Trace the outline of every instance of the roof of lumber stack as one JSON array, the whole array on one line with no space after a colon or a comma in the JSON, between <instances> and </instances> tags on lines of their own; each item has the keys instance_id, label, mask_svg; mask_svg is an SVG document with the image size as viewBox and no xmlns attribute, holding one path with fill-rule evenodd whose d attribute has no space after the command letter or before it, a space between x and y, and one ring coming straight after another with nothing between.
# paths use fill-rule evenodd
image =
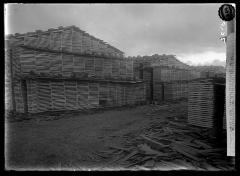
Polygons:
<instances>
[{"instance_id":1,"label":"roof of lumber stack","mask_svg":"<svg viewBox=\"0 0 240 176\"><path fill-rule=\"evenodd\" d=\"M190 69L191 67L186 64L185 64L180 61L173 55L169 55L161 54L163 55L154 54L156 55L149 56L145 56L129 57L133 59L135 63L143 63L143 66L146 67L154 67L159 66L164 67L162 66L168 67L172 67L182 69Z\"/></svg>"},{"instance_id":2,"label":"roof of lumber stack","mask_svg":"<svg viewBox=\"0 0 240 176\"><path fill-rule=\"evenodd\" d=\"M114 57L119 58L123 57L124 53L118 49L95 37L89 34L75 26L71 26L67 27L59 27L55 29L50 29L46 31L37 30L34 32L30 32L23 34L8 35L7 39L10 39L8 44L13 45L18 45L41 50L49 50L58 52L59 51L80 54L84 54L108 57Z\"/></svg>"}]
</instances>

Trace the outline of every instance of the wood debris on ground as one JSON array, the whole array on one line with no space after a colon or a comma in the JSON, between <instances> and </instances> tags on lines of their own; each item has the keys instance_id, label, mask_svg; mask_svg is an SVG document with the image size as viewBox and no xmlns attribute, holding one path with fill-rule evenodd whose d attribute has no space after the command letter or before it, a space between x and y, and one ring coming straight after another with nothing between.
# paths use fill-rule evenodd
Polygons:
<instances>
[{"instance_id":1,"label":"wood debris on ground","mask_svg":"<svg viewBox=\"0 0 240 176\"><path fill-rule=\"evenodd\" d=\"M128 169L133 168L155 169L162 170L209 170L213 171L224 170L234 170L234 164L226 156L226 149L224 145L216 145L216 140L206 128L196 127L188 124L186 119L181 119L170 116L163 121L153 120L152 125L142 134L137 137L137 144L132 142L132 146L128 144L127 147L119 146L110 146L109 149L114 149L119 152L117 153L112 152L112 158L116 158L107 163L118 165ZM157 107L152 113L158 113ZM130 140L132 138L126 138L126 140ZM180 110L178 113L181 114Z\"/></svg>"}]
</instances>

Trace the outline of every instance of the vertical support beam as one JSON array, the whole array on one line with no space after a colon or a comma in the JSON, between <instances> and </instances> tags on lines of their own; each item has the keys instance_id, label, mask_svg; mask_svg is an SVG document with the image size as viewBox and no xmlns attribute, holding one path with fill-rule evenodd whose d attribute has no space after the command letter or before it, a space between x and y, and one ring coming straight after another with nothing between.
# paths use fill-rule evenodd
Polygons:
<instances>
[{"instance_id":1,"label":"vertical support beam","mask_svg":"<svg viewBox=\"0 0 240 176\"><path fill-rule=\"evenodd\" d=\"M12 49L8 48L9 53L10 52L9 54L10 58L9 56L10 62L9 60L10 64L10 72L11 76L10 74L11 88L11 94L12 94L10 98L12 99L13 112L16 112L16 108L15 97L14 85L13 81L14 82L13 70L12 66L13 68L13 63L12 58L13 60L12 55L12 51L13 53Z\"/></svg>"},{"instance_id":2,"label":"vertical support beam","mask_svg":"<svg viewBox=\"0 0 240 176\"><path fill-rule=\"evenodd\" d=\"M71 27L71 53L73 50L73 34L74 30L73 32L73 27Z\"/></svg>"},{"instance_id":3,"label":"vertical support beam","mask_svg":"<svg viewBox=\"0 0 240 176\"><path fill-rule=\"evenodd\" d=\"M163 81L161 85L162 89L162 101L166 100L164 98L164 85Z\"/></svg>"},{"instance_id":4,"label":"vertical support beam","mask_svg":"<svg viewBox=\"0 0 240 176\"><path fill-rule=\"evenodd\" d=\"M150 71L150 79L151 77L150 82L150 97L151 101L150 99L151 103L153 100L153 90L154 92L153 88L154 84L153 83L153 68L151 68Z\"/></svg>"},{"instance_id":5,"label":"vertical support beam","mask_svg":"<svg viewBox=\"0 0 240 176\"><path fill-rule=\"evenodd\" d=\"M52 33L50 30L49 35L49 48L51 51L52 48L51 46L52 40L51 41Z\"/></svg>"},{"instance_id":6,"label":"vertical support beam","mask_svg":"<svg viewBox=\"0 0 240 176\"><path fill-rule=\"evenodd\" d=\"M28 113L28 102L27 99L28 101L27 97L28 93L27 92L27 85L26 80L21 80L21 89L23 100L24 109L24 113Z\"/></svg>"},{"instance_id":7,"label":"vertical support beam","mask_svg":"<svg viewBox=\"0 0 240 176\"><path fill-rule=\"evenodd\" d=\"M226 116L227 124L226 122L227 128L227 155L230 156L235 156L235 94L236 90L235 86L236 78L236 47L235 49L236 41L235 22L235 18L232 20L227 22L227 46L226 53L227 51L226 58L226 108Z\"/></svg>"},{"instance_id":8,"label":"vertical support beam","mask_svg":"<svg viewBox=\"0 0 240 176\"><path fill-rule=\"evenodd\" d=\"M60 51L62 51L62 47L63 39L63 31L64 33L63 29L61 32L60 30Z\"/></svg>"}]
</instances>

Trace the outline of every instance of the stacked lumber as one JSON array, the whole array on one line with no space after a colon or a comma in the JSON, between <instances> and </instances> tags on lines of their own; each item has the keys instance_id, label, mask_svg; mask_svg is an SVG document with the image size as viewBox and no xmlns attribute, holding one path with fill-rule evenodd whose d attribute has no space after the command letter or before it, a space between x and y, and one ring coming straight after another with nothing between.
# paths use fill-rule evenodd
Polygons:
<instances>
[{"instance_id":1,"label":"stacked lumber","mask_svg":"<svg viewBox=\"0 0 240 176\"><path fill-rule=\"evenodd\" d=\"M119 72L120 64L119 60L112 60L112 77L115 78L119 78Z\"/></svg>"},{"instance_id":2,"label":"stacked lumber","mask_svg":"<svg viewBox=\"0 0 240 176\"><path fill-rule=\"evenodd\" d=\"M108 84L106 84L100 83L99 86L99 105L105 107L110 105L108 105L109 93L109 88Z\"/></svg>"},{"instance_id":3,"label":"stacked lumber","mask_svg":"<svg viewBox=\"0 0 240 176\"><path fill-rule=\"evenodd\" d=\"M143 72L143 80L145 81L146 87L146 100L152 101L150 100L152 100L153 88L153 83L152 81L153 77L152 79L153 75L153 70L151 69L144 69Z\"/></svg>"},{"instance_id":4,"label":"stacked lumber","mask_svg":"<svg viewBox=\"0 0 240 176\"><path fill-rule=\"evenodd\" d=\"M153 100L159 102L160 102L164 100L164 93L163 91L164 87L164 83L160 82L154 82L153 89Z\"/></svg>"},{"instance_id":5,"label":"stacked lumber","mask_svg":"<svg viewBox=\"0 0 240 176\"><path fill-rule=\"evenodd\" d=\"M20 58L21 67L21 71L24 75L24 73L28 73L32 70L33 70L37 69L34 67L36 67L35 58L35 53L31 51L27 50L23 50L20 55L20 56L19 60Z\"/></svg>"},{"instance_id":6,"label":"stacked lumber","mask_svg":"<svg viewBox=\"0 0 240 176\"><path fill-rule=\"evenodd\" d=\"M127 90L126 90L128 93L127 100L127 104L132 105L134 105L134 102L136 98L135 95L134 91L135 93L135 88L133 86L129 86Z\"/></svg>"},{"instance_id":7,"label":"stacked lumber","mask_svg":"<svg viewBox=\"0 0 240 176\"><path fill-rule=\"evenodd\" d=\"M188 94L188 82L186 81L181 81L163 82L156 82L155 80L154 84L153 89L154 100L159 102L165 100L176 100L184 98L187 98Z\"/></svg>"},{"instance_id":8,"label":"stacked lumber","mask_svg":"<svg viewBox=\"0 0 240 176\"><path fill-rule=\"evenodd\" d=\"M92 58L86 58L85 65L85 71L89 76L92 75L90 76L94 75L94 59Z\"/></svg>"},{"instance_id":9,"label":"stacked lumber","mask_svg":"<svg viewBox=\"0 0 240 176\"><path fill-rule=\"evenodd\" d=\"M167 82L179 80L189 80L190 78L190 71L188 70L174 68L166 67L154 67L153 70L153 80L158 81Z\"/></svg>"},{"instance_id":10,"label":"stacked lumber","mask_svg":"<svg viewBox=\"0 0 240 176\"><path fill-rule=\"evenodd\" d=\"M41 49L49 49L50 47L50 35L48 34L39 34L37 39L38 43L37 41L37 47Z\"/></svg>"},{"instance_id":11,"label":"stacked lumber","mask_svg":"<svg viewBox=\"0 0 240 176\"><path fill-rule=\"evenodd\" d=\"M57 29L50 29L47 31L38 30L34 32L23 34L16 34L10 38L8 42L12 53L11 58L13 70L12 79L21 80L27 80L27 99L24 103L22 95L26 90L22 90L22 87L15 83L13 87L17 95L15 101L17 105L17 111L23 111L23 105L27 105L30 113L57 110L74 110L79 109L94 108L104 104L104 106L119 106L127 104L133 104L145 100L145 88L143 84L126 85L132 84L133 76L133 59L129 59L123 58L123 52L104 42L73 26L64 28L60 27ZM104 84L103 88L99 87L101 80ZM81 83L78 81L86 81Z\"/></svg>"},{"instance_id":12,"label":"stacked lumber","mask_svg":"<svg viewBox=\"0 0 240 176\"><path fill-rule=\"evenodd\" d=\"M28 80L27 83L27 92L28 90L27 94L28 110L29 112L33 112L37 111L38 104L37 103L37 88L36 81L32 80Z\"/></svg>"},{"instance_id":13,"label":"stacked lumber","mask_svg":"<svg viewBox=\"0 0 240 176\"><path fill-rule=\"evenodd\" d=\"M109 85L109 103L113 108L116 104L116 87L113 85Z\"/></svg>"},{"instance_id":14,"label":"stacked lumber","mask_svg":"<svg viewBox=\"0 0 240 176\"><path fill-rule=\"evenodd\" d=\"M214 116L213 118L214 112L214 86L211 81L207 80L192 82L189 84L188 105L188 121L190 124L199 126L203 127L212 128L214 124Z\"/></svg>"},{"instance_id":15,"label":"stacked lumber","mask_svg":"<svg viewBox=\"0 0 240 176\"><path fill-rule=\"evenodd\" d=\"M72 29L66 29L66 31L65 29L63 33L62 31L62 36L61 36L62 38L62 42L61 40L62 44L62 49L63 53L64 51L68 52L72 52Z\"/></svg>"},{"instance_id":16,"label":"stacked lumber","mask_svg":"<svg viewBox=\"0 0 240 176\"><path fill-rule=\"evenodd\" d=\"M88 83L78 82L77 83L77 95L78 107L80 110L84 109L88 109L88 105L89 103L88 99L89 93L89 88Z\"/></svg>"},{"instance_id":17,"label":"stacked lumber","mask_svg":"<svg viewBox=\"0 0 240 176\"><path fill-rule=\"evenodd\" d=\"M35 61L36 65L36 71L35 70L31 70L31 71L35 71L36 73L48 73L48 71L50 63L49 56L48 58L48 53L44 52L36 52L36 58L35 56L36 62ZM22 68L21 71L21 73L31 73L27 71L24 71ZM22 66L21 62L20 60L20 63Z\"/></svg>"},{"instance_id":18,"label":"stacked lumber","mask_svg":"<svg viewBox=\"0 0 240 176\"><path fill-rule=\"evenodd\" d=\"M224 110L223 123L223 129L227 130L226 129L226 123L227 125L226 120L226 103L224 103Z\"/></svg>"},{"instance_id":19,"label":"stacked lumber","mask_svg":"<svg viewBox=\"0 0 240 176\"><path fill-rule=\"evenodd\" d=\"M73 71L73 56L71 55L62 55L62 73L64 77L70 77Z\"/></svg>"},{"instance_id":20,"label":"stacked lumber","mask_svg":"<svg viewBox=\"0 0 240 176\"><path fill-rule=\"evenodd\" d=\"M69 81L64 81L65 87L65 94L66 104L65 108L68 110L74 110L78 109L77 106L77 82Z\"/></svg>"},{"instance_id":21,"label":"stacked lumber","mask_svg":"<svg viewBox=\"0 0 240 176\"><path fill-rule=\"evenodd\" d=\"M126 76L126 62L124 60L120 60L119 72L119 76L122 78L125 78Z\"/></svg>"},{"instance_id":22,"label":"stacked lumber","mask_svg":"<svg viewBox=\"0 0 240 176\"><path fill-rule=\"evenodd\" d=\"M63 110L61 109L65 108L66 98L64 93L65 91L64 82L60 81L55 81L57 82L51 82L51 90L52 104L52 108L56 110ZM33 110L32 112L34 112Z\"/></svg>"},{"instance_id":23,"label":"stacked lumber","mask_svg":"<svg viewBox=\"0 0 240 176\"><path fill-rule=\"evenodd\" d=\"M134 78L139 79L140 77L140 73L142 70L142 69L141 67L140 69L141 65L140 61L134 60L133 63L133 70Z\"/></svg>"},{"instance_id":24,"label":"stacked lumber","mask_svg":"<svg viewBox=\"0 0 240 176\"><path fill-rule=\"evenodd\" d=\"M84 57L80 56L74 56L73 59L73 72L76 73L81 73L85 71L85 64L84 59L85 61Z\"/></svg>"},{"instance_id":25,"label":"stacked lumber","mask_svg":"<svg viewBox=\"0 0 240 176\"><path fill-rule=\"evenodd\" d=\"M189 80L196 79L200 78L201 76L201 72L194 70L190 70L189 79Z\"/></svg>"},{"instance_id":26,"label":"stacked lumber","mask_svg":"<svg viewBox=\"0 0 240 176\"><path fill-rule=\"evenodd\" d=\"M99 84L97 83L89 83L89 94L88 98L89 104L91 108L97 108L99 104Z\"/></svg>"},{"instance_id":27,"label":"stacked lumber","mask_svg":"<svg viewBox=\"0 0 240 176\"><path fill-rule=\"evenodd\" d=\"M116 100L117 104L116 102L116 107L121 106L123 105L121 99L122 101L121 94L121 87L118 83L116 86ZM137 101L137 100L136 99L136 101Z\"/></svg>"},{"instance_id":28,"label":"stacked lumber","mask_svg":"<svg viewBox=\"0 0 240 176\"><path fill-rule=\"evenodd\" d=\"M42 112L47 111L72 110L79 110L95 108L102 107L113 107L125 105L130 104L130 105L137 104L145 100L145 91L143 83L139 84L133 84L105 83L101 82L97 83L85 82L71 80L60 81L62 80L41 80L32 79L27 80L28 98L28 109L30 113ZM16 93L17 91L21 92L21 86L18 91L15 85ZM16 99L22 102L23 102L22 97ZM19 104L19 102L16 103Z\"/></svg>"},{"instance_id":29,"label":"stacked lumber","mask_svg":"<svg viewBox=\"0 0 240 176\"><path fill-rule=\"evenodd\" d=\"M63 62L62 55L59 55L55 53L51 53L50 56L49 72L51 74L61 74L63 69ZM80 68L78 66L78 62L74 62L74 70L75 72L77 67L80 71Z\"/></svg>"},{"instance_id":30,"label":"stacked lumber","mask_svg":"<svg viewBox=\"0 0 240 176\"><path fill-rule=\"evenodd\" d=\"M173 93L174 85L170 83L164 83L164 100L172 100L173 98Z\"/></svg>"},{"instance_id":31,"label":"stacked lumber","mask_svg":"<svg viewBox=\"0 0 240 176\"><path fill-rule=\"evenodd\" d=\"M131 79L133 78L133 61L132 60L128 60L127 58L126 63L126 78Z\"/></svg>"},{"instance_id":32,"label":"stacked lumber","mask_svg":"<svg viewBox=\"0 0 240 176\"><path fill-rule=\"evenodd\" d=\"M81 56L73 54L59 53L55 53L47 51L39 51L32 49L18 47L14 49L12 54L13 60L13 68L14 72L13 77L16 77L22 75L32 74L32 72L39 74L43 73L46 74L60 74L64 77L70 77L74 73L87 73L90 77L93 76L100 78L104 78L107 79L111 78L118 79L133 79L133 61L126 59L118 59L95 57Z\"/></svg>"},{"instance_id":33,"label":"stacked lumber","mask_svg":"<svg viewBox=\"0 0 240 176\"><path fill-rule=\"evenodd\" d=\"M218 98L224 95L219 95L219 91L220 87L216 86L217 82L212 79L200 79L202 80L193 81L189 83L188 102L188 122L193 125L209 128L210 128L214 127L216 119L217 118L223 118L221 117L216 117L216 112L224 109L216 109L216 104L219 103Z\"/></svg>"},{"instance_id":34,"label":"stacked lumber","mask_svg":"<svg viewBox=\"0 0 240 176\"><path fill-rule=\"evenodd\" d=\"M123 52L97 38L94 37L74 26L68 27L60 27L57 29L50 29L47 31L43 31L37 30L39 31L23 34L16 34L12 36L9 40L16 45L22 45L27 47L50 50L68 52L82 54L97 54L98 56L102 55L115 57L116 58L123 57Z\"/></svg>"},{"instance_id":35,"label":"stacked lumber","mask_svg":"<svg viewBox=\"0 0 240 176\"><path fill-rule=\"evenodd\" d=\"M37 106L39 112L40 111L48 111L52 109L51 96L51 92L50 81L38 81L37 84L37 94L38 108Z\"/></svg>"},{"instance_id":36,"label":"stacked lumber","mask_svg":"<svg viewBox=\"0 0 240 176\"><path fill-rule=\"evenodd\" d=\"M111 77L112 69L112 65L111 60L110 60L106 58L104 58L104 64L103 65L104 69L103 70L104 78L107 79L110 77Z\"/></svg>"},{"instance_id":37,"label":"stacked lumber","mask_svg":"<svg viewBox=\"0 0 240 176\"><path fill-rule=\"evenodd\" d=\"M19 78L21 71L21 66L19 56L21 52L22 51L20 47L15 47L11 49L11 57L12 71L13 75L12 73L12 78L17 78L15 79Z\"/></svg>"},{"instance_id":38,"label":"stacked lumber","mask_svg":"<svg viewBox=\"0 0 240 176\"><path fill-rule=\"evenodd\" d=\"M78 33L80 32L73 31L72 46L72 52L76 53L78 52L83 53L84 49L83 51L83 33Z\"/></svg>"},{"instance_id":39,"label":"stacked lumber","mask_svg":"<svg viewBox=\"0 0 240 176\"><path fill-rule=\"evenodd\" d=\"M5 87L5 91L4 89L5 93L5 109L9 110L13 110L12 92L12 88L11 81L12 83L11 76L12 78L11 68L11 64L10 60L11 52L8 48L6 51L5 49L5 83L4 81Z\"/></svg>"},{"instance_id":40,"label":"stacked lumber","mask_svg":"<svg viewBox=\"0 0 240 176\"><path fill-rule=\"evenodd\" d=\"M17 80L13 80L13 86L14 96L14 100L12 101L15 101L16 107L16 111L22 113L24 112L24 104L22 92L21 81Z\"/></svg>"},{"instance_id":41,"label":"stacked lumber","mask_svg":"<svg viewBox=\"0 0 240 176\"><path fill-rule=\"evenodd\" d=\"M95 73L94 71L96 77L101 78L103 77L103 68L104 70L103 65L104 61L103 58L97 58L99 59L94 59L94 69Z\"/></svg>"}]
</instances>

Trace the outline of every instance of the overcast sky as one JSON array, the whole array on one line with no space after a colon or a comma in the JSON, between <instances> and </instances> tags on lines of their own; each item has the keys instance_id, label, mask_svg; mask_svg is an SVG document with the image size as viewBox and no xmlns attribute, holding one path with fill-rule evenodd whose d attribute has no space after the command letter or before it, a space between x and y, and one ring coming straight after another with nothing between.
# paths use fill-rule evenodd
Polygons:
<instances>
[{"instance_id":1,"label":"overcast sky","mask_svg":"<svg viewBox=\"0 0 240 176\"><path fill-rule=\"evenodd\" d=\"M218 9L222 4L73 4L14 4L10 4L5 9L5 34L18 33L22 33L34 31L38 29L46 30L50 28L55 28L59 26L67 26L74 25L94 36L103 40L125 52L125 56L129 56L161 54L172 54L176 55L178 59L186 63L192 64L215 63L220 63L225 62L225 43L219 39L221 35L221 28L222 21L218 16ZM226 26L222 31L226 33Z\"/></svg>"}]
</instances>

